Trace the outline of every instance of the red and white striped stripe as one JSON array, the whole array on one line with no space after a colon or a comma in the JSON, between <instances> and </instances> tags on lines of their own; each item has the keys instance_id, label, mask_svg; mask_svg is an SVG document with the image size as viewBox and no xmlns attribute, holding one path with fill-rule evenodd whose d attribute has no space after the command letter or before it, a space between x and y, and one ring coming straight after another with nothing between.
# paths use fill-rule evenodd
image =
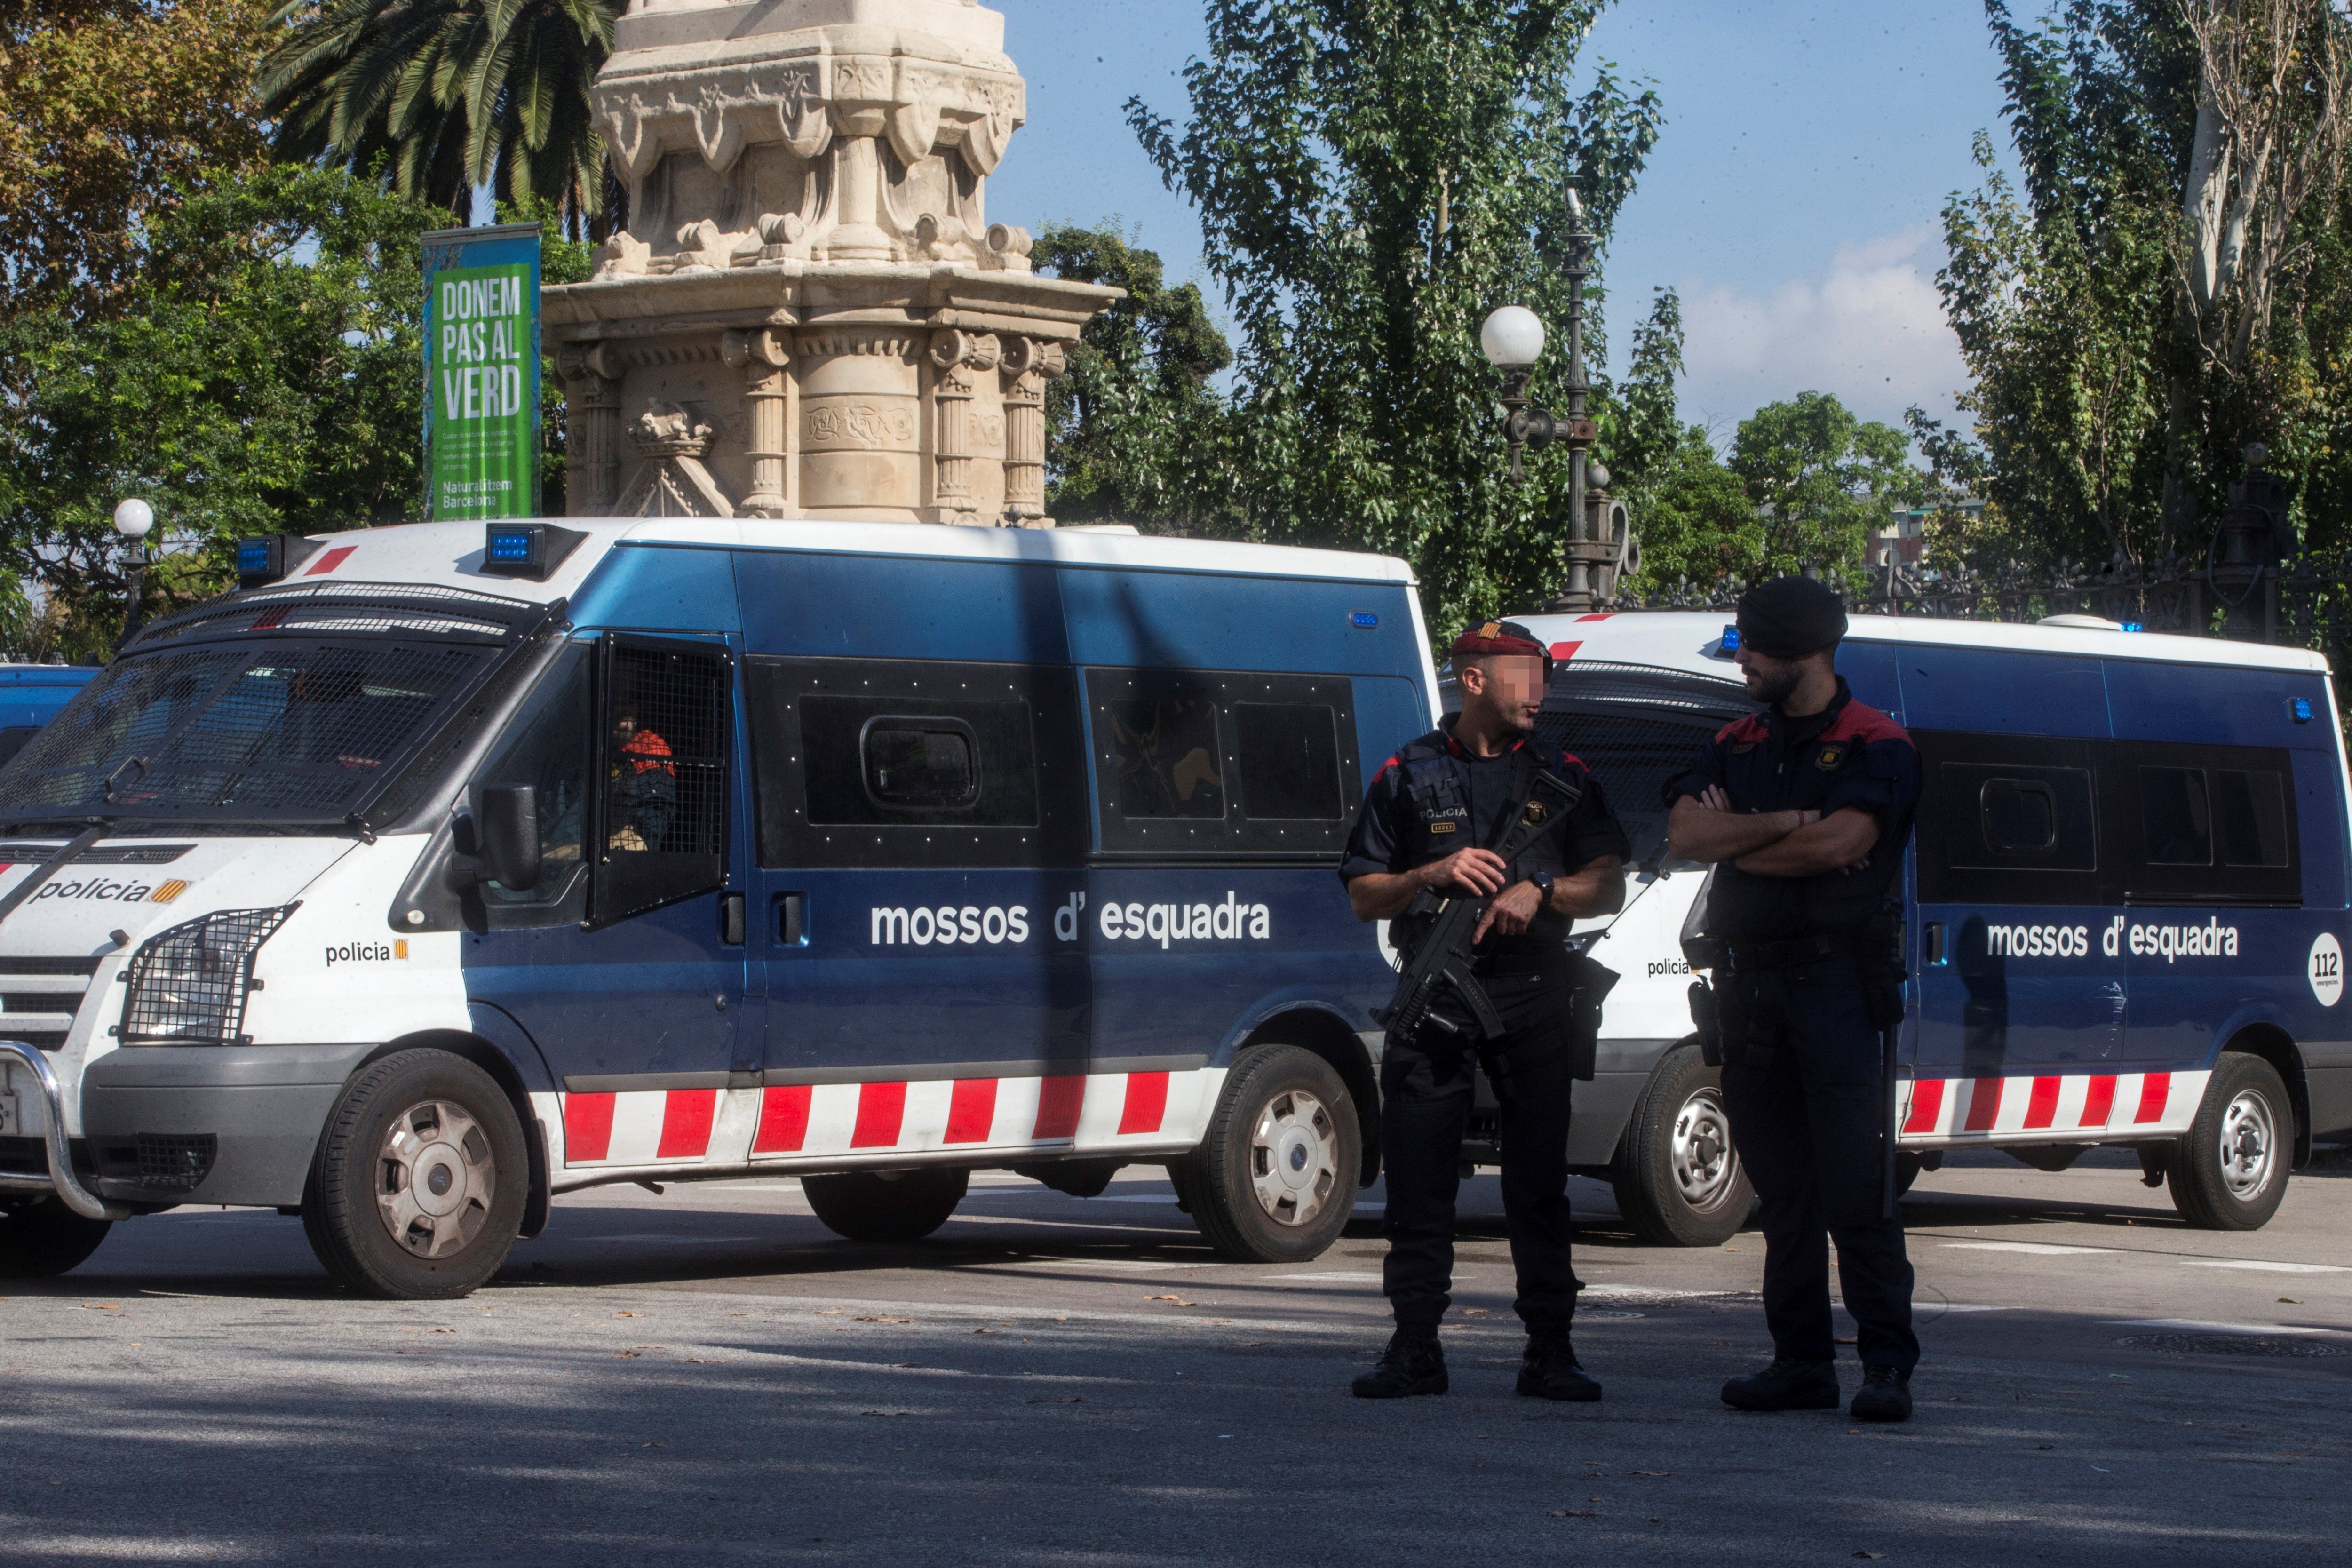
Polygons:
<instances>
[{"instance_id":1,"label":"red and white striped stripe","mask_svg":"<svg viewBox=\"0 0 2352 1568\"><path fill-rule=\"evenodd\" d=\"M541 1095L559 1169L569 1172L718 1166L755 1168L866 1162L877 1156L1029 1149L1145 1152L1189 1147L1198 1142L1224 1077L1223 1069L786 1086L736 1089L702 1089Z\"/></svg>"},{"instance_id":2,"label":"red and white striped stripe","mask_svg":"<svg viewBox=\"0 0 2352 1568\"><path fill-rule=\"evenodd\" d=\"M2092 1134L2165 1135L2185 1131L2196 1115L2210 1075L2209 1071L1919 1079L1903 1086L1901 1142L1907 1145L1947 1146L1980 1142L2081 1142Z\"/></svg>"}]
</instances>

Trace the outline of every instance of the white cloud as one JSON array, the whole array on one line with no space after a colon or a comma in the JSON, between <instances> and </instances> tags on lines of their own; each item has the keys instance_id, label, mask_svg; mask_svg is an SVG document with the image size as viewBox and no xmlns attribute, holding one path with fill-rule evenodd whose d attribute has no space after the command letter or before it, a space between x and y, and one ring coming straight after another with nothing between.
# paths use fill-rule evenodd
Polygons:
<instances>
[{"instance_id":1,"label":"white cloud","mask_svg":"<svg viewBox=\"0 0 2352 1568\"><path fill-rule=\"evenodd\" d=\"M1685 418L1710 425L1721 443L1757 407L1811 389L1832 394L1860 416L1900 426L1903 411L1913 403L1950 422L1952 394L1968 384L1956 339L1946 323L1933 278L1943 260L1939 231L1924 222L1868 239L1841 241L1827 267L1759 292L1745 285L1690 278L1678 284L1684 309L1687 375L1678 393Z\"/></svg>"}]
</instances>

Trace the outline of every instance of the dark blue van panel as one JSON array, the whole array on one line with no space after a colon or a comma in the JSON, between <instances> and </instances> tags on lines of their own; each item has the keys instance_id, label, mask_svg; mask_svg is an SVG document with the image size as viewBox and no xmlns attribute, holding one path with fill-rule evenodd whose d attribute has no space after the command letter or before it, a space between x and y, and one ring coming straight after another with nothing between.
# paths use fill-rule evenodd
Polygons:
<instances>
[{"instance_id":1,"label":"dark blue van panel","mask_svg":"<svg viewBox=\"0 0 2352 1568\"><path fill-rule=\"evenodd\" d=\"M1420 655L1404 585L1129 571L1064 569L1062 587L1073 662L1093 666L1252 670L1277 673L1382 673L1418 679Z\"/></svg>"},{"instance_id":2,"label":"dark blue van panel","mask_svg":"<svg viewBox=\"0 0 2352 1568\"><path fill-rule=\"evenodd\" d=\"M2087 658L1996 649L1950 647L1906 647L1900 649L1901 704L1906 728L2101 739L2110 736L2108 693L2100 661Z\"/></svg>"},{"instance_id":3,"label":"dark blue van panel","mask_svg":"<svg viewBox=\"0 0 2352 1568\"><path fill-rule=\"evenodd\" d=\"M740 630L732 563L728 551L675 545L624 545L614 548L583 583L570 609L571 619L578 626L657 631L729 632Z\"/></svg>"},{"instance_id":4,"label":"dark blue van panel","mask_svg":"<svg viewBox=\"0 0 2352 1568\"><path fill-rule=\"evenodd\" d=\"M1860 641L1844 643L1837 649L1835 658L1836 672L1846 679L1854 700L1892 714L1901 708L1900 692L1895 672L1895 659L1899 650L1892 645Z\"/></svg>"},{"instance_id":5,"label":"dark blue van panel","mask_svg":"<svg viewBox=\"0 0 2352 1568\"><path fill-rule=\"evenodd\" d=\"M754 654L935 659L1058 665L1070 662L1055 568L1045 563L745 551L735 553L747 648Z\"/></svg>"},{"instance_id":6,"label":"dark blue van panel","mask_svg":"<svg viewBox=\"0 0 2352 1568\"><path fill-rule=\"evenodd\" d=\"M1423 685L1417 680L1389 677L1359 677L1351 682L1356 731L1361 755L1360 777L1369 784L1381 765L1404 743L1433 729L1434 718L1428 712ZM1350 802L1348 808L1352 816L1358 803Z\"/></svg>"},{"instance_id":7,"label":"dark blue van panel","mask_svg":"<svg viewBox=\"0 0 2352 1568\"><path fill-rule=\"evenodd\" d=\"M2118 740L2194 741L2207 743L2315 747L2333 752L2335 742L2326 726L2329 707L2323 681L2317 675L2198 665L2107 660L2106 676L2115 735ZM2295 696L2309 699L2320 721L2301 726L2293 723L2288 706Z\"/></svg>"}]
</instances>

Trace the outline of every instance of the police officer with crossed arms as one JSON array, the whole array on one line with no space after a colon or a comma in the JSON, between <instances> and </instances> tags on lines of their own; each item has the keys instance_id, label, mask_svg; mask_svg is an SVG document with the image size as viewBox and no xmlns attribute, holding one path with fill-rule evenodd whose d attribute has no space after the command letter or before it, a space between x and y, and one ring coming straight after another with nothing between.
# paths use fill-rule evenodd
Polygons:
<instances>
[{"instance_id":1,"label":"police officer with crossed arms","mask_svg":"<svg viewBox=\"0 0 2352 1568\"><path fill-rule=\"evenodd\" d=\"M1451 645L1462 707L1435 731L1409 743L1381 767L1370 785L1340 871L1360 920L1389 920L1401 947L1415 942L1407 912L1422 891L1493 897L1476 924L1472 973L1505 1026L1500 1040L1484 1040L1459 996L1447 993L1432 1009L1444 1020L1386 1038L1381 1068L1381 1152L1386 1174L1384 1288L1397 1327L1376 1369L1354 1380L1353 1393L1368 1399L1444 1394L1448 1380L1437 1330L1449 1303L1460 1152L1473 1102L1473 1069L1484 1053L1500 1103L1502 1193L1517 1287L1516 1308L1528 1332L1517 1392L1558 1400L1598 1400L1601 1385L1581 1370L1570 1338L1578 1282L1570 1268L1567 1152L1571 1071L1567 1035L1571 988L1564 943L1574 919L1622 908L1627 841L1598 784L1577 759L1532 739L1551 660L1544 644L1517 623L1484 622ZM1508 863L1493 851L1523 816L1539 830ZM1569 786L1566 796L1535 778L1539 768Z\"/></svg>"},{"instance_id":2,"label":"police officer with crossed arms","mask_svg":"<svg viewBox=\"0 0 2352 1568\"><path fill-rule=\"evenodd\" d=\"M1738 601L1737 666L1765 710L1724 728L1666 790L1670 854L1716 867L1706 907L1706 935L1724 945L1715 989L1725 1100L1735 1144L1762 1202L1765 1311L1776 1358L1761 1373L1729 1380L1720 1396L1734 1407L1760 1411L1835 1408L1841 1400L1827 1275L1829 1241L1834 1239L1844 1302L1856 1321L1864 1380L1850 1408L1855 1419L1901 1422L1911 1415L1910 1376L1920 1353L1910 1319L1913 1280L1900 1215L1882 1206L1893 1137L1885 1122L1881 1032L1902 1016L1887 915L1920 788L1919 759L1908 735L1886 715L1854 700L1833 659L1848 623L1837 595L1814 579L1784 576L1752 588Z\"/></svg>"}]
</instances>

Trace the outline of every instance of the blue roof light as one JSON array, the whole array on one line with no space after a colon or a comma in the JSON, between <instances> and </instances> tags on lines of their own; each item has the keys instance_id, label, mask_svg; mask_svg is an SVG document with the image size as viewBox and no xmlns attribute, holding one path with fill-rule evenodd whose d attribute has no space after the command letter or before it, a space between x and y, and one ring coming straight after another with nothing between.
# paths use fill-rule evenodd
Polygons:
<instances>
[{"instance_id":1,"label":"blue roof light","mask_svg":"<svg viewBox=\"0 0 2352 1568\"><path fill-rule=\"evenodd\" d=\"M2137 633L2143 632L2145 628L2143 623L2132 621L2119 623L2118 629L2123 632L2131 633Z\"/></svg>"},{"instance_id":2,"label":"blue roof light","mask_svg":"<svg viewBox=\"0 0 2352 1568\"><path fill-rule=\"evenodd\" d=\"M2314 716L2313 705L2308 699L2297 698L2291 700L2291 711L2294 721L2298 724L2309 723Z\"/></svg>"}]
</instances>

